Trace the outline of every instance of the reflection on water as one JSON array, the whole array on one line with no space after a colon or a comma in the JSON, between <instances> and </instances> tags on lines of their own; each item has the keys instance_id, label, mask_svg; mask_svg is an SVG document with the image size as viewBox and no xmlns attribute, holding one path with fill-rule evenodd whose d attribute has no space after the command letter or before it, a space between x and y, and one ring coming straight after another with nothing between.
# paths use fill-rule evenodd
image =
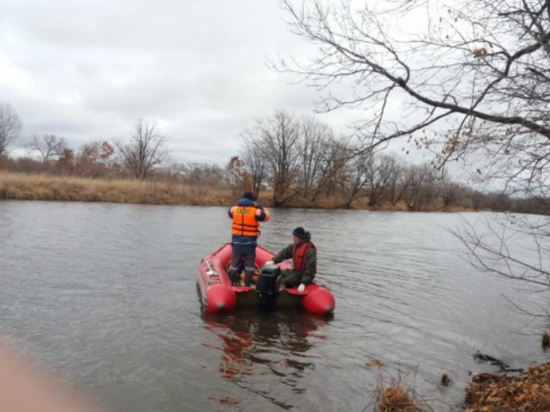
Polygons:
<instances>
[{"instance_id":1,"label":"reflection on water","mask_svg":"<svg viewBox=\"0 0 550 412\"><path fill-rule=\"evenodd\" d=\"M268 312L260 311L240 310L230 314L203 314L204 328L214 334L219 340L217 346L203 342L203 346L220 353L219 373L223 379L252 394L258 395L278 407L287 410L294 408L284 396L284 391L278 390L279 394L256 388L259 379L268 373L272 375L268 380L275 380L296 394L302 394L307 390L306 382L302 379L306 370L315 370L314 360L320 357L309 353L315 346L314 339L324 339L323 335L316 332L331 321L328 319L316 317L303 312L293 311ZM235 399L222 398L220 403L236 405L239 401Z\"/></svg>"}]
</instances>

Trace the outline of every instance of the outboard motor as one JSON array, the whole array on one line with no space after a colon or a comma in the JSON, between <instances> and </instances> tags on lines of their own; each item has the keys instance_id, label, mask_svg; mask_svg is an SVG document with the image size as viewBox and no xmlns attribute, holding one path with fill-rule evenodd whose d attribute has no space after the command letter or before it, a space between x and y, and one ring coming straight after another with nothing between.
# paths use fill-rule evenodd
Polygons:
<instances>
[{"instance_id":1,"label":"outboard motor","mask_svg":"<svg viewBox=\"0 0 550 412\"><path fill-rule=\"evenodd\" d=\"M278 278L280 274L280 268L276 265L264 265L259 274L258 280L256 285L256 289L261 306L268 309L275 307L279 283Z\"/></svg>"}]
</instances>

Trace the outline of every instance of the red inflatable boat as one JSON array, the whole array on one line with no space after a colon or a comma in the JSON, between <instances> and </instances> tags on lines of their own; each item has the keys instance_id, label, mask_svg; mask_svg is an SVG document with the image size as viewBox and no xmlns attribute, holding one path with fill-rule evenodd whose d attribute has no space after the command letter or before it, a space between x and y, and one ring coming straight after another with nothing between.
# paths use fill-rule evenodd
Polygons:
<instances>
[{"instance_id":1,"label":"red inflatable boat","mask_svg":"<svg viewBox=\"0 0 550 412\"><path fill-rule=\"evenodd\" d=\"M265 284L262 280L269 279L270 272L277 268L284 269L291 269L291 264L285 261L271 267L263 266L266 262L272 260L274 254L260 246L256 247L256 265L259 270L258 276L254 275L252 287L240 286L232 286L227 271L231 257L232 244L228 243L203 259L198 267L198 282L200 289L201 298L207 312L232 311L235 307L256 306L265 303L265 293L260 293L265 289L260 287L260 283ZM303 292L298 292L296 288L286 288L278 283L273 293L272 305L278 307L302 307L310 313L325 314L333 313L335 306L334 297L330 291L314 282L308 285Z\"/></svg>"}]
</instances>

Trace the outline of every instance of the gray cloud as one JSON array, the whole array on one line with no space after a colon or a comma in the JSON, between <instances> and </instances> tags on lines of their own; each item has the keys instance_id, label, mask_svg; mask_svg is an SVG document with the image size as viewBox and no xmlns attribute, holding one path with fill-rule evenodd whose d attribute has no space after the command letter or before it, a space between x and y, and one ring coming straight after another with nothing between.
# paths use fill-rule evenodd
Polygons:
<instances>
[{"instance_id":1,"label":"gray cloud","mask_svg":"<svg viewBox=\"0 0 550 412\"><path fill-rule=\"evenodd\" d=\"M47 2L35 0L4 0L0 17L0 100L10 102L19 112L24 124L23 137L52 133L65 137L74 149L96 139L120 139L128 136L137 119L142 118L158 123L160 132L168 135L172 161L214 162L223 165L242 148L240 134L258 118L269 116L278 108L301 114L312 114L319 97L318 91L303 84L295 84L298 78L272 70L266 64L267 59L290 55L300 58L312 53L312 47L290 33L283 20L286 16L276 0L241 0L234 2L219 0L166 0L156 1L56 0ZM347 124L369 115L361 110L341 110L318 116L341 133L348 132ZM351 90L350 82L333 85L333 91ZM394 118L400 118L399 101L390 103ZM391 146L399 151L402 142Z\"/></svg>"},{"instance_id":2,"label":"gray cloud","mask_svg":"<svg viewBox=\"0 0 550 412\"><path fill-rule=\"evenodd\" d=\"M142 118L158 122L160 131L168 135L174 161L212 161L222 164L240 149L240 133L257 118L266 116L281 108L302 113L311 113L317 92L304 86L290 85L292 78L275 72L266 66L266 59L281 54L302 54L308 48L288 31L282 19L283 13L276 1L261 2L250 0L227 2L219 0L193 1L61 1L48 2L5 0L0 20L0 99L11 103L19 112L24 124L23 137L27 138L35 134L55 133L65 137L74 148L95 139L112 139L127 136L136 120Z\"/></svg>"}]
</instances>

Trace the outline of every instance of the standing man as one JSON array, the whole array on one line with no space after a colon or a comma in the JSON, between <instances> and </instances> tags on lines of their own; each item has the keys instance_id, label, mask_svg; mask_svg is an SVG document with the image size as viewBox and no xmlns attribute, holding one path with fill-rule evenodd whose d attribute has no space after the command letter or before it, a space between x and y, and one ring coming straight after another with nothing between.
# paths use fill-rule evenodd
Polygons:
<instances>
[{"instance_id":1,"label":"standing man","mask_svg":"<svg viewBox=\"0 0 550 412\"><path fill-rule=\"evenodd\" d=\"M303 292L306 286L312 282L316 274L316 265L317 259L315 246L311 241L311 234L302 227L298 227L292 232L293 238L293 243L289 245L278 253L271 262L266 262L266 264L274 263L276 264L288 259L292 258L293 264L293 269L286 269L281 271L281 282L288 288L298 287L298 292Z\"/></svg>"},{"instance_id":2,"label":"standing man","mask_svg":"<svg viewBox=\"0 0 550 412\"><path fill-rule=\"evenodd\" d=\"M260 233L260 227L259 222L267 222L270 218L270 211L254 201L252 192L245 192L237 204L229 209L228 214L232 221L232 256L228 274L231 279L233 285L239 284L239 280L237 276L237 272L242 263L244 263L245 277L245 286L250 287L255 268L255 251L257 244L257 239Z\"/></svg>"}]
</instances>

